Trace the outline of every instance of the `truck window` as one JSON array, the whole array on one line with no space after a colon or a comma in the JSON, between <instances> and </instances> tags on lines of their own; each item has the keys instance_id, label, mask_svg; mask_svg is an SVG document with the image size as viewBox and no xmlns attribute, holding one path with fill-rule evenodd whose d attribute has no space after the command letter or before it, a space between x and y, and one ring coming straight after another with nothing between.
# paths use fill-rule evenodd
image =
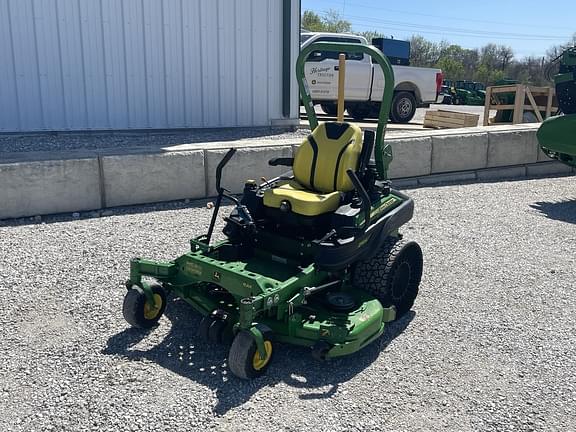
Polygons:
<instances>
[{"instance_id":1,"label":"truck window","mask_svg":"<svg viewBox=\"0 0 576 432\"><path fill-rule=\"evenodd\" d=\"M309 56L308 61L312 62L316 62L321 61L325 59L333 59L338 60L339 54L338 52L328 51L315 51ZM353 38L349 38L331 37L325 36L317 39L315 42L336 42L355 43L359 44L362 42L360 40ZM364 53L346 53L346 60L354 60L359 61L364 59Z\"/></svg>"}]
</instances>

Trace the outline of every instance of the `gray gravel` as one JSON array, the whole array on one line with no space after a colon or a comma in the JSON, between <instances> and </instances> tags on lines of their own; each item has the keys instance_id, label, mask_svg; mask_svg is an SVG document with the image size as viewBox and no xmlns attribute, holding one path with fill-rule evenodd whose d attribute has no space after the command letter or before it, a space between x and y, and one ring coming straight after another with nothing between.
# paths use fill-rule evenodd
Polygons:
<instances>
[{"instance_id":1,"label":"gray gravel","mask_svg":"<svg viewBox=\"0 0 576 432\"><path fill-rule=\"evenodd\" d=\"M307 135L309 131L296 130L291 132L285 128L223 128L221 129L199 129L184 131L175 131L163 133L156 132L76 133L63 133L16 135L0 134L0 160L3 153L60 151L116 149L142 147L161 147L186 144L244 140L256 141L261 140L283 140L303 137Z\"/></svg>"},{"instance_id":2,"label":"gray gravel","mask_svg":"<svg viewBox=\"0 0 576 432\"><path fill-rule=\"evenodd\" d=\"M171 258L185 251L188 236L202 234L210 216L204 201L172 204L173 209L154 211L154 206L125 210L104 218L45 218L46 223L13 224L0 227L0 393L1 431L80 430L156 430L349 431L353 430L428 431L552 431L576 430L576 296L573 291L576 250L576 197L574 177L422 188L409 191L416 201L417 215L403 232L423 245L426 262L421 291L411 315L390 326L383 337L356 355L323 364L314 362L303 348L280 345L267 376L252 382L241 382L228 373L225 349L199 343L194 334L200 318L179 300L172 300L158 328L148 333L130 329L122 319L121 308L129 257L137 255L158 259Z\"/></svg>"}]
</instances>

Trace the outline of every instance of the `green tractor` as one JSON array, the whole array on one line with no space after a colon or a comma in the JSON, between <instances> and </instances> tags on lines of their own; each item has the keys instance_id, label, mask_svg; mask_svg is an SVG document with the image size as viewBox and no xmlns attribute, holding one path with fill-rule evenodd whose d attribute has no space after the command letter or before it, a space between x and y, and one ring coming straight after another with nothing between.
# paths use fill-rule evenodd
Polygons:
<instances>
[{"instance_id":1,"label":"green tractor","mask_svg":"<svg viewBox=\"0 0 576 432\"><path fill-rule=\"evenodd\" d=\"M564 51L558 58L553 61L549 70L559 63L559 72L554 77L559 108L564 115L560 115L555 117L551 117L543 122L537 133L538 140L542 150L547 156L570 166L576 167L576 47L572 47Z\"/></svg>"},{"instance_id":2,"label":"green tractor","mask_svg":"<svg viewBox=\"0 0 576 432\"><path fill-rule=\"evenodd\" d=\"M456 105L479 105L483 106L485 104L486 88L484 84L478 82L468 81L454 81L452 88L452 102Z\"/></svg>"},{"instance_id":3,"label":"green tractor","mask_svg":"<svg viewBox=\"0 0 576 432\"><path fill-rule=\"evenodd\" d=\"M314 358L325 359L355 353L380 337L387 324L410 311L417 295L423 268L422 250L416 242L404 239L398 229L413 217L414 202L408 196L392 188L387 178L387 169L392 157L390 147L383 140L393 95L394 77L391 65L381 52L367 45L320 42L304 48L297 59L297 78L312 132L303 142L293 158L276 158L269 161L270 166L287 166L286 174L258 185L253 181L246 182L242 199L230 194L221 184L222 171L234 155L234 148L227 153L216 169L217 199L207 234L191 240L191 250L171 261L161 262L138 258L132 259L123 310L125 319L136 328L155 327L167 304L166 293L170 291L188 303L203 316L197 332L209 342L231 344L227 362L232 373L241 379L251 379L263 374L269 365L277 342L309 347ZM385 84L376 133L342 121L345 65L344 54L340 55L341 85L339 95L339 122L318 123L304 75L304 62L313 51L362 52L377 62L384 72ZM222 200L230 200L235 207L225 219L224 241L211 241Z\"/></svg>"}]
</instances>

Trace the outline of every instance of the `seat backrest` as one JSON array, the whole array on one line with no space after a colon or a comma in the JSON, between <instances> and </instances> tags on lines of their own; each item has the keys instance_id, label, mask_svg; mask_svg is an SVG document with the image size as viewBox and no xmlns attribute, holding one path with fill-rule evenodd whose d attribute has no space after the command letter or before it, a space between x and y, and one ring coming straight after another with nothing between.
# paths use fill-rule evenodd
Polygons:
<instances>
[{"instance_id":1,"label":"seat backrest","mask_svg":"<svg viewBox=\"0 0 576 432\"><path fill-rule=\"evenodd\" d=\"M320 124L303 142L297 150L293 165L295 180L310 190L326 193L338 191L345 192L351 191L354 187L346 172L349 168L357 172L362 148L362 133L360 128L354 124L333 122L327 122Z\"/></svg>"}]
</instances>

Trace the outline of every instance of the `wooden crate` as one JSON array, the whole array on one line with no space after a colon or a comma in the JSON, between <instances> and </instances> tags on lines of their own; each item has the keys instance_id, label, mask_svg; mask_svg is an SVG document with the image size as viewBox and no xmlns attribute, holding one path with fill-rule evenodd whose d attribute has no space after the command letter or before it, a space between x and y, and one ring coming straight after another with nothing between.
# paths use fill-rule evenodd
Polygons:
<instances>
[{"instance_id":1,"label":"wooden crate","mask_svg":"<svg viewBox=\"0 0 576 432\"><path fill-rule=\"evenodd\" d=\"M428 110L425 115L424 123L424 127L435 128L455 128L474 127L478 126L479 119L480 115L442 110Z\"/></svg>"},{"instance_id":2,"label":"wooden crate","mask_svg":"<svg viewBox=\"0 0 576 432\"><path fill-rule=\"evenodd\" d=\"M493 119L489 119L490 110L504 111L509 110L513 112L511 124L518 124L523 122L524 112L527 111L533 112L537 120L541 122L549 117L558 110L555 94L555 89L552 87L539 87L520 84L488 87L486 91L484 121L484 126L495 124L503 124L511 122L498 121L498 115ZM505 93L513 93L515 96L515 104L504 104L498 96Z\"/></svg>"}]
</instances>

